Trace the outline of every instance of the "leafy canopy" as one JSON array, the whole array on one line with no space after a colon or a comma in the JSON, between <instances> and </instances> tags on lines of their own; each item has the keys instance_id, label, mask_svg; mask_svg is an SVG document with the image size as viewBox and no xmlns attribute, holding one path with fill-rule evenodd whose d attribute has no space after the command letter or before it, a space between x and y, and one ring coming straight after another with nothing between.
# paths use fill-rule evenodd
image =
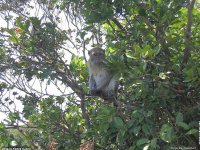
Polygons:
<instances>
[{"instance_id":1,"label":"leafy canopy","mask_svg":"<svg viewBox=\"0 0 200 150\"><path fill-rule=\"evenodd\" d=\"M101 0L50 0L46 1L36 0L18 0L9 2L2 0L0 4L1 23L0 28L0 57L1 61L0 68L0 113L7 117L0 122L0 147L10 147L16 143L18 147L45 148L51 147L59 149L74 150L79 148L81 144L90 145L96 149L112 149L129 150L148 149L153 150L161 149L166 150L175 147L186 147L199 148L198 122L199 118L200 80L200 27L199 22L200 18L199 1L189 0L172 1L168 0ZM116 74L120 83L120 88L118 92L118 100L121 105L117 107L106 103L98 97L92 97L88 95L88 85L87 52L91 47L99 45L106 49L107 61L106 67Z\"/></svg>"}]
</instances>

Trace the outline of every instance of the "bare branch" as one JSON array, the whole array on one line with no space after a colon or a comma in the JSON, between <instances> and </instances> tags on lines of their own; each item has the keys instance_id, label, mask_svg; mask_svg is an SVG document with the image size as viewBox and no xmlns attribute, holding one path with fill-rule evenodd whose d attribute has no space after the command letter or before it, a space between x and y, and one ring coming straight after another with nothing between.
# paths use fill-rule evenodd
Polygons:
<instances>
[{"instance_id":1,"label":"bare branch","mask_svg":"<svg viewBox=\"0 0 200 150\"><path fill-rule=\"evenodd\" d=\"M128 33L125 27L123 26L122 25L117 19L118 18L113 17L111 20L116 24L121 31L123 31L126 37L128 36Z\"/></svg>"},{"instance_id":2,"label":"bare branch","mask_svg":"<svg viewBox=\"0 0 200 150\"><path fill-rule=\"evenodd\" d=\"M191 36L192 32L191 34L192 20L192 12L195 2L195 0L193 0L189 3L188 8L188 18L186 27L185 36L185 47L184 54L181 66L181 71L183 70L188 62L191 52L192 48L192 34Z\"/></svg>"}]
</instances>

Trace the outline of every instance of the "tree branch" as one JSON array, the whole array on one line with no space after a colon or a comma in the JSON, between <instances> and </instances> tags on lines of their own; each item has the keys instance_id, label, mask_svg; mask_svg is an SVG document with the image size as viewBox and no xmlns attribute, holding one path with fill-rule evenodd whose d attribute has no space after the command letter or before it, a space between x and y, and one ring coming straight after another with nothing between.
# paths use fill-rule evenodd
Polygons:
<instances>
[{"instance_id":1,"label":"tree branch","mask_svg":"<svg viewBox=\"0 0 200 150\"><path fill-rule=\"evenodd\" d=\"M126 28L122 26L120 22L119 22L114 16L111 20L115 23L120 30L124 32L125 36L127 37L128 34Z\"/></svg>"},{"instance_id":2,"label":"tree branch","mask_svg":"<svg viewBox=\"0 0 200 150\"><path fill-rule=\"evenodd\" d=\"M188 8L188 17L186 29L185 36L185 47L184 54L181 66L181 71L183 70L188 62L190 54L191 54L192 46L192 36L191 38L192 34L191 36L192 32L191 34L192 20L192 10L194 6L195 2L195 0L193 0L189 3Z\"/></svg>"}]
</instances>

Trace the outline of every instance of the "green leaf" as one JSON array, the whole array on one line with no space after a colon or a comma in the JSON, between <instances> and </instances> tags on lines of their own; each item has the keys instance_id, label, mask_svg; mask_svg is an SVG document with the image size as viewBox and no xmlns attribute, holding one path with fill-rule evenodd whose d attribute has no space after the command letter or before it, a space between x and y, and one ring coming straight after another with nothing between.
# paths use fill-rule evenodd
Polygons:
<instances>
[{"instance_id":1,"label":"green leaf","mask_svg":"<svg viewBox=\"0 0 200 150\"><path fill-rule=\"evenodd\" d=\"M190 135L198 133L198 130L196 129L193 129L189 130L186 134L186 135Z\"/></svg>"},{"instance_id":2,"label":"green leaf","mask_svg":"<svg viewBox=\"0 0 200 150\"><path fill-rule=\"evenodd\" d=\"M148 111L147 113L147 117L149 117L153 115L153 112L152 111Z\"/></svg>"},{"instance_id":3,"label":"green leaf","mask_svg":"<svg viewBox=\"0 0 200 150\"><path fill-rule=\"evenodd\" d=\"M4 124L2 123L0 123L0 129L3 129L4 128Z\"/></svg>"},{"instance_id":4,"label":"green leaf","mask_svg":"<svg viewBox=\"0 0 200 150\"><path fill-rule=\"evenodd\" d=\"M147 16L146 15L145 9L141 8L140 10L139 8L139 15L143 16Z\"/></svg>"},{"instance_id":5,"label":"green leaf","mask_svg":"<svg viewBox=\"0 0 200 150\"><path fill-rule=\"evenodd\" d=\"M168 124L163 124L165 125L162 125L160 133L160 136L162 140L169 143L173 141L174 137L175 137L173 128Z\"/></svg>"},{"instance_id":6,"label":"green leaf","mask_svg":"<svg viewBox=\"0 0 200 150\"><path fill-rule=\"evenodd\" d=\"M132 146L127 150L135 150L136 146Z\"/></svg>"},{"instance_id":7,"label":"green leaf","mask_svg":"<svg viewBox=\"0 0 200 150\"><path fill-rule=\"evenodd\" d=\"M157 138L153 138L155 139L152 139L150 144L151 148L156 149L157 147Z\"/></svg>"},{"instance_id":8,"label":"green leaf","mask_svg":"<svg viewBox=\"0 0 200 150\"><path fill-rule=\"evenodd\" d=\"M149 124L143 124L142 126L142 130L145 134L145 135L149 134L150 128Z\"/></svg>"},{"instance_id":9,"label":"green leaf","mask_svg":"<svg viewBox=\"0 0 200 150\"><path fill-rule=\"evenodd\" d=\"M178 113L176 117L176 122L183 122L183 114L179 112Z\"/></svg>"},{"instance_id":10,"label":"green leaf","mask_svg":"<svg viewBox=\"0 0 200 150\"><path fill-rule=\"evenodd\" d=\"M13 36L14 37L10 37L7 39L11 42L15 44L19 43L18 40L18 38Z\"/></svg>"},{"instance_id":11,"label":"green leaf","mask_svg":"<svg viewBox=\"0 0 200 150\"><path fill-rule=\"evenodd\" d=\"M161 0L156 0L157 3L161 3Z\"/></svg>"},{"instance_id":12,"label":"green leaf","mask_svg":"<svg viewBox=\"0 0 200 150\"><path fill-rule=\"evenodd\" d=\"M190 126L183 122L179 122L175 123L180 127L181 127L185 130L187 130L191 127Z\"/></svg>"},{"instance_id":13,"label":"green leaf","mask_svg":"<svg viewBox=\"0 0 200 150\"><path fill-rule=\"evenodd\" d=\"M124 127L125 125L123 121L120 117L115 117L113 118L114 126L119 129L125 128Z\"/></svg>"},{"instance_id":14,"label":"green leaf","mask_svg":"<svg viewBox=\"0 0 200 150\"><path fill-rule=\"evenodd\" d=\"M22 30L24 28L22 23L20 17L18 17L17 16L16 21L17 26L21 28Z\"/></svg>"},{"instance_id":15,"label":"green leaf","mask_svg":"<svg viewBox=\"0 0 200 150\"><path fill-rule=\"evenodd\" d=\"M23 28L23 30L27 30L30 24L29 21L25 21Z\"/></svg>"},{"instance_id":16,"label":"green leaf","mask_svg":"<svg viewBox=\"0 0 200 150\"><path fill-rule=\"evenodd\" d=\"M13 29L10 29L6 30L7 32L8 33L12 36L9 36L8 40L14 43L14 44L19 43L19 39L20 40L17 36L14 30Z\"/></svg>"},{"instance_id":17,"label":"green leaf","mask_svg":"<svg viewBox=\"0 0 200 150\"><path fill-rule=\"evenodd\" d=\"M41 23L41 21L36 17L30 17L30 21L31 21L34 27L39 28Z\"/></svg>"},{"instance_id":18,"label":"green leaf","mask_svg":"<svg viewBox=\"0 0 200 150\"><path fill-rule=\"evenodd\" d=\"M81 34L80 35L81 39L85 39L84 38L86 34L86 32L84 31L79 33Z\"/></svg>"},{"instance_id":19,"label":"green leaf","mask_svg":"<svg viewBox=\"0 0 200 150\"><path fill-rule=\"evenodd\" d=\"M133 129L133 133L137 136L139 133L141 129L141 126L138 126Z\"/></svg>"},{"instance_id":20,"label":"green leaf","mask_svg":"<svg viewBox=\"0 0 200 150\"><path fill-rule=\"evenodd\" d=\"M141 138L143 139L139 139L136 143L136 144L138 147L142 145L150 142L147 138Z\"/></svg>"},{"instance_id":21,"label":"green leaf","mask_svg":"<svg viewBox=\"0 0 200 150\"><path fill-rule=\"evenodd\" d=\"M133 126L134 122L133 120L129 120L127 123L127 128L131 128Z\"/></svg>"}]
</instances>

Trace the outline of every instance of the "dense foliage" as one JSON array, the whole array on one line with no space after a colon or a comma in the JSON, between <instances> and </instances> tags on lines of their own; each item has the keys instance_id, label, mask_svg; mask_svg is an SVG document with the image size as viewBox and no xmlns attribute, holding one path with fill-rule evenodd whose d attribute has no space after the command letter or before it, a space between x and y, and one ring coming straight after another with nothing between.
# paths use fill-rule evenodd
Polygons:
<instances>
[{"instance_id":1,"label":"dense foliage","mask_svg":"<svg viewBox=\"0 0 200 150\"><path fill-rule=\"evenodd\" d=\"M199 149L200 87L200 6L199 0L179 0L175 1L165 0L83 0L17 0L13 1L7 0L1 0L0 5L1 24L0 33L0 97L0 108L1 116L5 115L5 119L0 122L0 148L15 145L19 147L46 148L50 145L61 150L76 150L83 143L91 142L96 149L115 150L138 150L142 149L163 150L181 148ZM120 84L118 95L119 107L104 102L99 98L88 95L88 89L87 50L97 45L105 48L108 61L107 67L117 74Z\"/></svg>"}]
</instances>

